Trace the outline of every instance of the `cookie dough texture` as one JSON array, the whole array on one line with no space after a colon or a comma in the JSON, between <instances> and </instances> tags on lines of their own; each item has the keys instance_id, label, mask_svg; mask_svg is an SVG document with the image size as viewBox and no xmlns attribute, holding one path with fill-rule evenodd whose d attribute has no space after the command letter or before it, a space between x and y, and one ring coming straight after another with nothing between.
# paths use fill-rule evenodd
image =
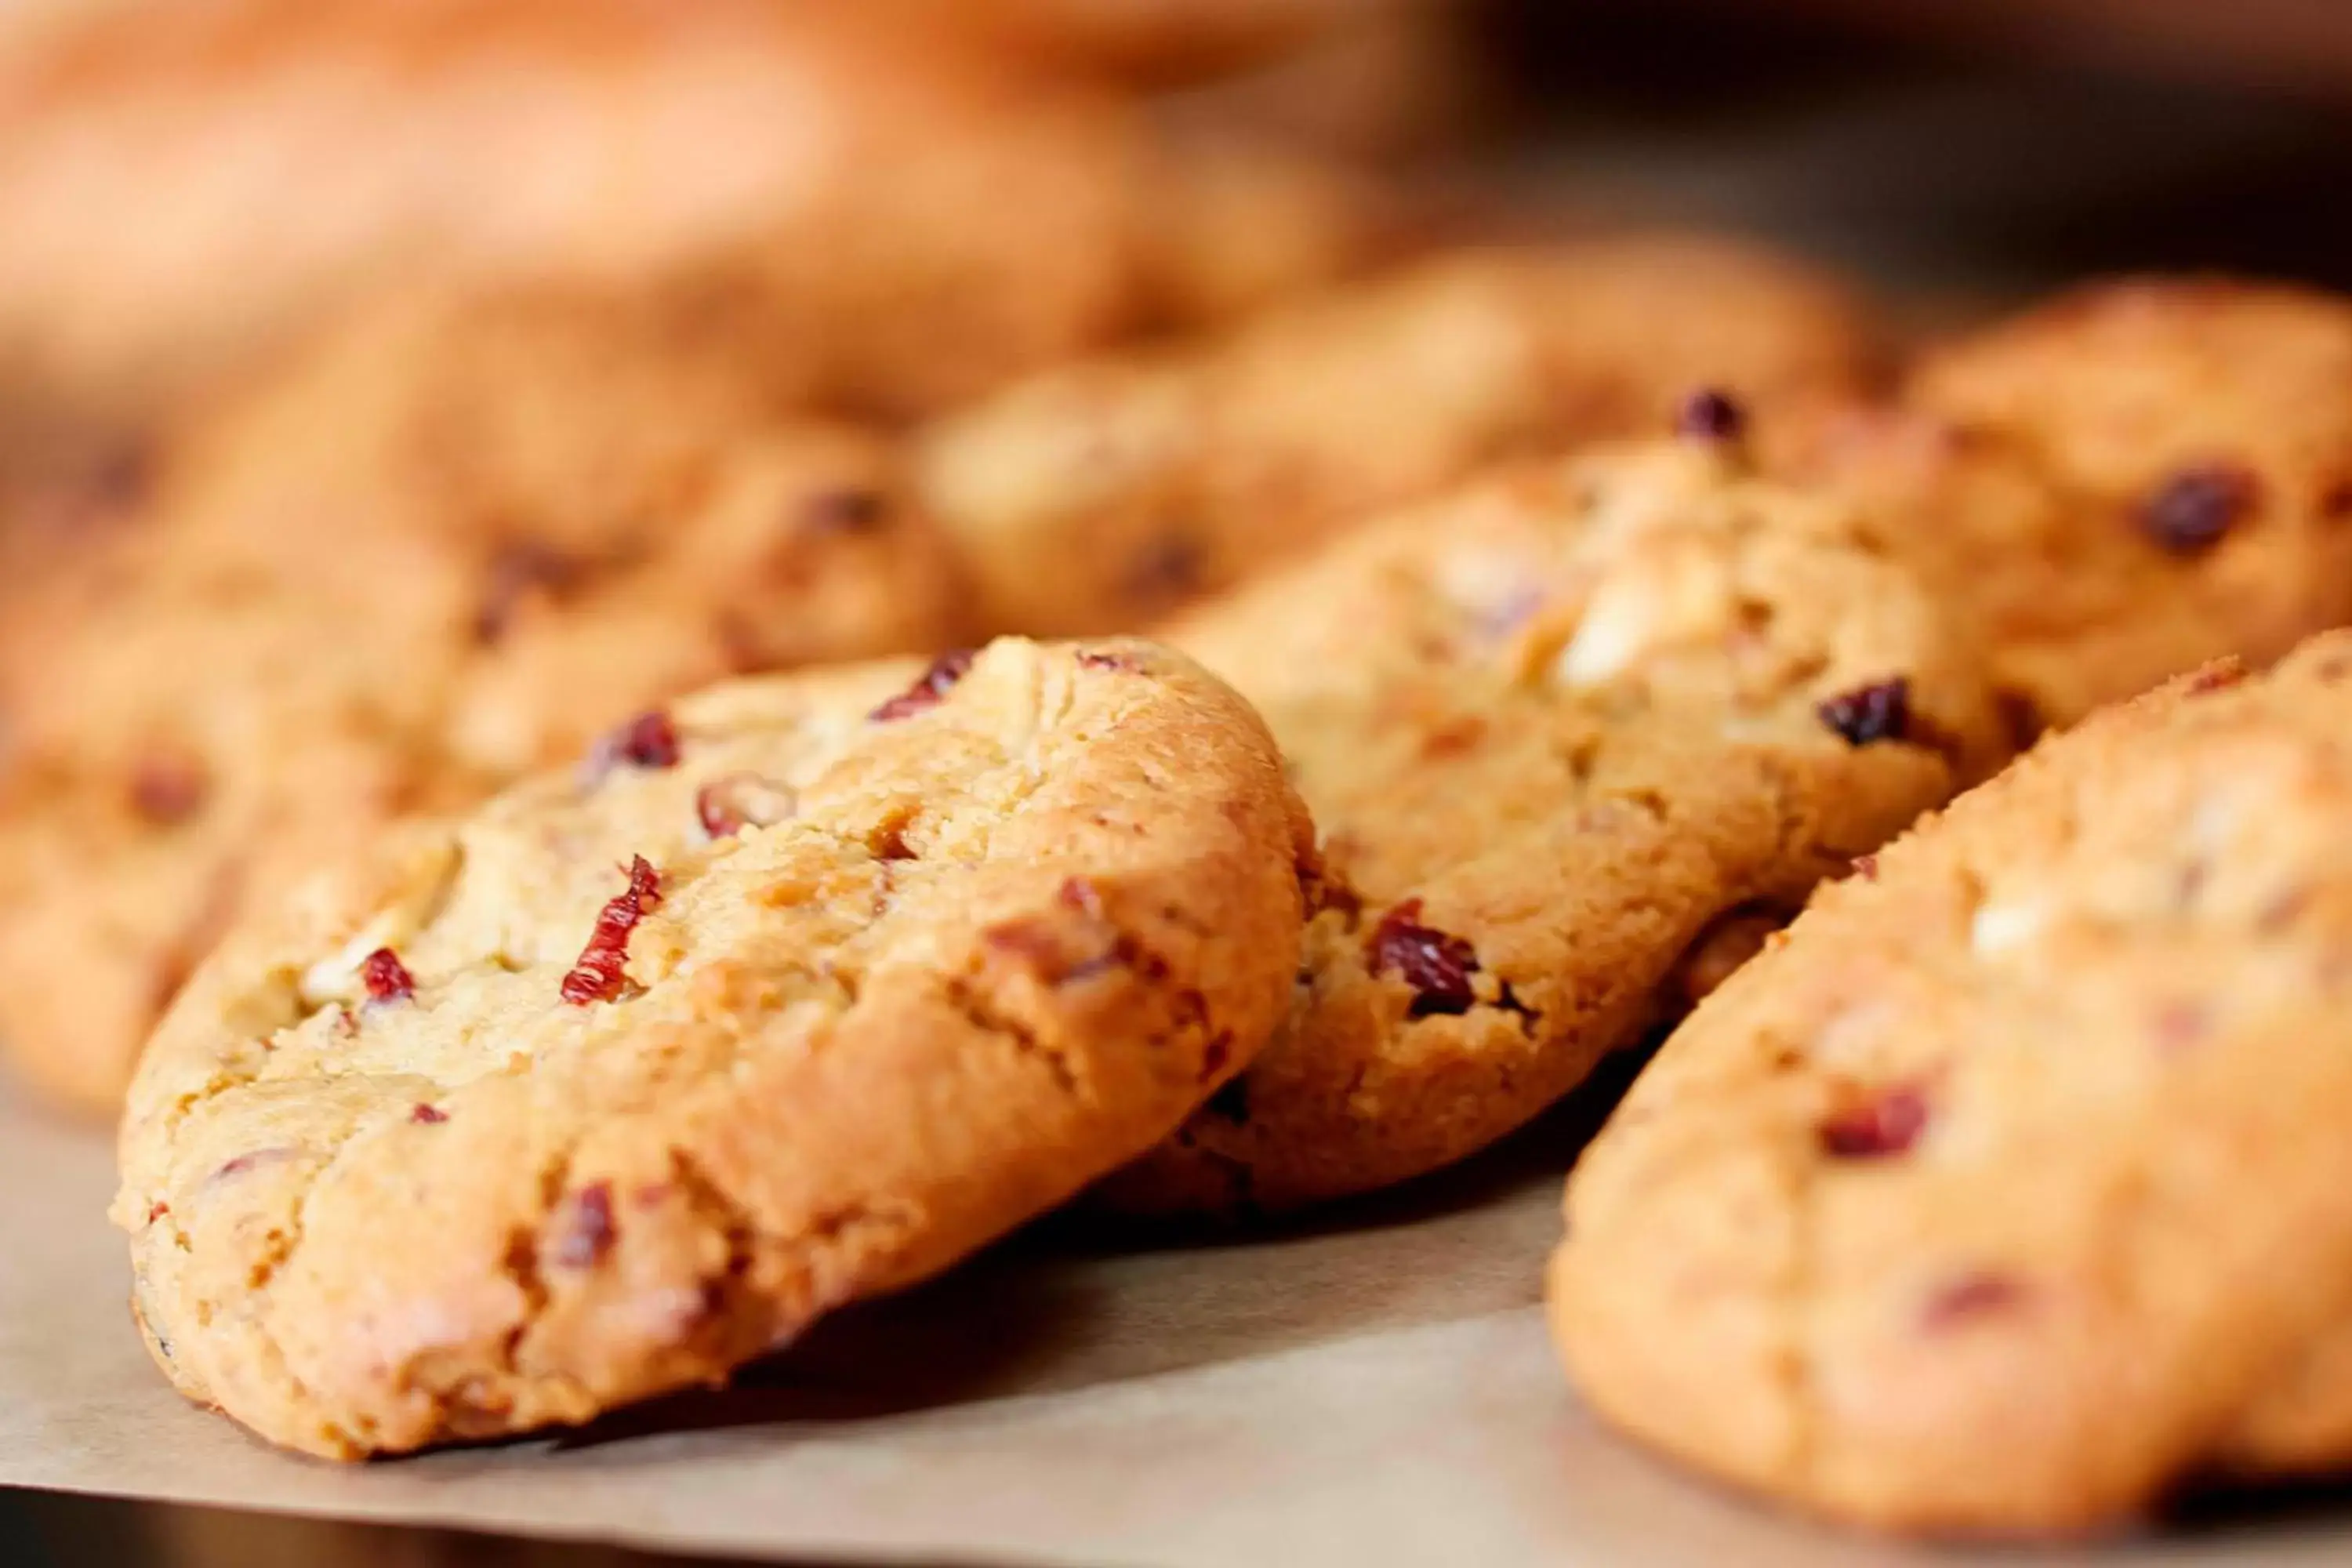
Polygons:
<instances>
[{"instance_id":1,"label":"cookie dough texture","mask_svg":"<svg viewBox=\"0 0 2352 1568\"><path fill-rule=\"evenodd\" d=\"M1758 910L1789 906L1993 763L2000 745L1974 662L1909 576L1872 551L1844 511L1747 477L1723 450L1704 444L1635 447L1543 465L1391 518L1171 627L1172 637L1234 682L1265 713L1318 820L1325 864L1287 1029L1247 1073L1101 1194L1111 1205L1159 1212L1282 1208L1389 1184L1458 1160L1512 1130L1580 1081L1607 1052L1633 1044L1716 977L1685 973L1686 954L1737 954ZM1855 722L1900 682L1902 719Z\"/></svg>"},{"instance_id":2,"label":"cookie dough texture","mask_svg":"<svg viewBox=\"0 0 2352 1568\"><path fill-rule=\"evenodd\" d=\"M944 543L911 503L892 444L846 426L774 417L725 362L676 353L655 325L556 293L535 293L445 311L392 311L366 321L219 407L171 450L134 513L24 591L0 639L0 1043L36 1085L67 1102L110 1113L155 1015L244 898L318 855L341 853L402 810L461 802L586 744L635 710L732 673L947 646L954 640L955 589Z\"/></svg>"},{"instance_id":3,"label":"cookie dough texture","mask_svg":"<svg viewBox=\"0 0 2352 1568\"><path fill-rule=\"evenodd\" d=\"M1372 510L1427 495L1483 464L1587 439L1662 430L1681 398L1701 384L1719 384L1756 399L1854 391L1865 383L1872 337L1855 307L1836 285L1781 259L1697 239L1640 237L1453 255L1249 321L1234 330L1167 348L1080 362L1027 380L932 426L919 455L924 498L973 561L979 613L991 626L1057 634L1137 624L1318 543Z\"/></svg>"},{"instance_id":4,"label":"cookie dough texture","mask_svg":"<svg viewBox=\"0 0 2352 1568\"><path fill-rule=\"evenodd\" d=\"M929 410L1125 331L1152 301L1161 150L1118 101L962 46L897 7L790 0L527 0L319 5L309 0L202 0L184 5L100 8L0 55L0 389L23 384L111 427L142 419L383 289L555 281L635 289L739 355L769 360L862 413Z\"/></svg>"},{"instance_id":5,"label":"cookie dough texture","mask_svg":"<svg viewBox=\"0 0 2352 1568\"><path fill-rule=\"evenodd\" d=\"M1796 419L1776 439L1771 410L1759 410L1772 461L1797 480L1841 489L1885 522L1885 537L1968 617L1990 651L1997 682L2025 726L2062 725L2224 654L2267 664L2310 633L2352 620L2352 301L2314 290L2212 279L2147 278L2093 285L1927 354L1894 407Z\"/></svg>"},{"instance_id":6,"label":"cookie dough texture","mask_svg":"<svg viewBox=\"0 0 2352 1568\"><path fill-rule=\"evenodd\" d=\"M2191 1478L2311 1475L2352 1464L2352 1161L2341 1131L2352 1091L2345 952L2352 936L2352 637L2326 636L2257 679L2220 668L2086 721L1880 854L1870 870L1824 890L1778 946L1733 977L1666 1044L1570 1181L1567 1237L1550 1268L1553 1326L1577 1386L1612 1422L1687 1462L1790 1506L1873 1526L1935 1532L2050 1533L2117 1522Z\"/></svg>"},{"instance_id":7,"label":"cookie dough texture","mask_svg":"<svg viewBox=\"0 0 2352 1568\"><path fill-rule=\"evenodd\" d=\"M1262 724L1230 690L1166 649L1121 641L1073 649L1008 642L929 668L913 660L720 686L674 705L668 758L536 776L454 825L405 827L339 870L273 897L210 958L158 1032L126 1113L117 1221L131 1232L138 1318L174 1384L282 1445L340 1458L581 1421L622 1403L721 1378L839 1305L925 1278L1151 1143L1258 1047L1281 1014L1297 962L1307 826ZM583 957L618 921L619 948L600 979Z\"/></svg>"}]
</instances>

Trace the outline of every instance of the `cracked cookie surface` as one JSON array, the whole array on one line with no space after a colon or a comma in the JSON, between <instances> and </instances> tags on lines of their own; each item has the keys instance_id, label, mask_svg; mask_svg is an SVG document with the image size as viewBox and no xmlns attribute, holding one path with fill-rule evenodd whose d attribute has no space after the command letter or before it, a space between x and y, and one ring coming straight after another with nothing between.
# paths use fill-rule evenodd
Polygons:
<instances>
[{"instance_id":1,"label":"cracked cookie surface","mask_svg":"<svg viewBox=\"0 0 2352 1568\"><path fill-rule=\"evenodd\" d=\"M174 442L128 515L26 589L0 641L0 1044L49 1097L111 1115L143 1035L249 886L266 886L405 809L453 805L579 747L631 711L735 672L938 647L954 640L951 572L944 542L909 501L891 444L852 427L773 416L748 374L680 352L660 322L575 292L551 289L386 310L257 381Z\"/></svg>"},{"instance_id":2,"label":"cracked cookie surface","mask_svg":"<svg viewBox=\"0 0 2352 1568\"><path fill-rule=\"evenodd\" d=\"M1874 553L1846 512L1748 477L1720 443L1695 440L1544 464L1388 521L1175 626L1172 637L1234 682L1265 714L1322 833L1324 869L1290 1025L1260 1061L1154 1153L1106 1185L1105 1202L1160 1212L1286 1206L1382 1186L1456 1161L1514 1129L1677 1007L1686 953L1718 962L1717 922L1801 901L1812 883L1886 838L1994 760L2000 743L1974 664L1906 574Z\"/></svg>"},{"instance_id":3,"label":"cracked cookie surface","mask_svg":"<svg viewBox=\"0 0 2352 1568\"><path fill-rule=\"evenodd\" d=\"M2352 1098L2352 637L2320 637L2263 678L2216 666L2056 737L1822 894L1777 943L1711 996L1665 1045L1572 1175L1550 1281L1552 1324L1574 1383L1612 1422L1687 1462L1792 1506L1874 1526L1937 1532L2046 1533L2114 1524L2189 1479L2327 1473L2352 1462L2352 1175L2342 1124Z\"/></svg>"},{"instance_id":4,"label":"cracked cookie surface","mask_svg":"<svg viewBox=\"0 0 2352 1568\"><path fill-rule=\"evenodd\" d=\"M2352 302L2317 290L2216 279L2145 278L2087 286L2013 320L1963 336L1925 357L1896 406L1799 418L1777 432L1766 408L1767 464L1796 479L1843 489L1883 521L1885 535L1986 639L1997 683L2026 728L2065 724L2219 656L2269 662L2309 634L2352 620Z\"/></svg>"},{"instance_id":5,"label":"cracked cookie surface","mask_svg":"<svg viewBox=\"0 0 2352 1568\"><path fill-rule=\"evenodd\" d=\"M1262 724L1229 689L1169 650L1129 641L1058 647L1003 641L974 656L749 680L709 689L626 726L582 766L527 780L461 822L415 825L247 921L202 968L160 1028L130 1097L115 1219L131 1233L137 1311L159 1363L181 1388L283 1445L341 1458L579 1421L625 1401L718 1379L843 1303L921 1279L1150 1145L1260 1047L1282 1013L1297 962L1309 828Z\"/></svg>"},{"instance_id":6,"label":"cracked cookie surface","mask_svg":"<svg viewBox=\"0 0 2352 1568\"><path fill-rule=\"evenodd\" d=\"M922 497L971 561L978 616L990 629L1061 636L1143 623L1320 543L1374 510L1421 499L1491 462L1660 428L1683 395L1706 384L1767 401L1797 392L1854 394L1865 382L1874 339L1863 311L1833 281L1772 256L1710 242L1660 237L1456 254L1273 311L1224 334L1051 369L933 425L917 456Z\"/></svg>"}]
</instances>

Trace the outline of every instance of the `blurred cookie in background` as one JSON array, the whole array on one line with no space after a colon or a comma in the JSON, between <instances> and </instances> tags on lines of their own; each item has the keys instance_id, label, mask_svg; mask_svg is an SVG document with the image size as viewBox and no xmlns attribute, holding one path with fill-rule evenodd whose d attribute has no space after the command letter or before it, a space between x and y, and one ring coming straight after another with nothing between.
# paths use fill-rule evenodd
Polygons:
<instances>
[{"instance_id":1,"label":"blurred cookie in background","mask_svg":"<svg viewBox=\"0 0 2352 1568\"><path fill-rule=\"evenodd\" d=\"M1922 357L1895 407L1816 411L1762 426L1769 466L1847 491L1878 520L1885 538L1979 628L2022 739L2226 654L2265 664L2311 633L2352 620L2352 302L2315 289L2211 278L2140 278L2084 286L2008 321L1955 337Z\"/></svg>"},{"instance_id":2,"label":"blurred cookie in background","mask_svg":"<svg viewBox=\"0 0 2352 1568\"><path fill-rule=\"evenodd\" d=\"M1466 0L1399 0L1357 7L1346 20L1289 51L1223 76L1191 84L1155 101L1159 113L1171 125L1221 127L1370 165L1401 159L1423 161L1470 149L1500 128L1511 111L1514 87L1483 22L1487 6Z\"/></svg>"},{"instance_id":3,"label":"blurred cookie in background","mask_svg":"<svg viewBox=\"0 0 2352 1568\"><path fill-rule=\"evenodd\" d=\"M10 739L0 805L0 1037L37 1087L89 1110L110 1110L149 1025L253 881L343 850L400 813L466 805L517 772L609 744L622 754L662 744L625 723L671 693L740 671L954 642L957 596L946 544L912 505L893 443L852 427L773 412L751 371L719 357L676 354L656 318L614 310L601 297L528 293L396 306L357 321L215 406L171 443L131 515L28 584L17 633L0 633L0 715Z\"/></svg>"},{"instance_id":4,"label":"blurred cookie in background","mask_svg":"<svg viewBox=\"0 0 2352 1568\"><path fill-rule=\"evenodd\" d=\"M1224 325L1399 262L1482 220L1428 192L1388 182L1340 160L1285 144L1281 139L1242 131L1204 129L1170 135L1158 159L1160 172L1149 183L1153 213L1145 228L1138 326L1147 332L1177 333Z\"/></svg>"},{"instance_id":5,"label":"blurred cookie in background","mask_svg":"<svg viewBox=\"0 0 2352 1568\"><path fill-rule=\"evenodd\" d=\"M1066 635L1140 624L1328 538L1366 510L1425 494L1487 462L1661 426L1693 386L1719 385L1756 399L1860 395L1871 383L1880 347L1870 310L1836 280L1780 256L1715 239L1649 236L1452 254L1168 347L1106 355L1046 371L931 425L919 441L922 495L971 565L980 618L988 627Z\"/></svg>"},{"instance_id":6,"label":"blurred cookie in background","mask_svg":"<svg viewBox=\"0 0 2352 1568\"><path fill-rule=\"evenodd\" d=\"M1117 94L1033 71L888 8L722 0L680 8L630 0L415 0L396 5L301 0L197 0L197 4L106 7L0 50L0 380L100 425L134 424L376 289L545 278L645 288L737 353L796 361L832 401L891 416L933 408L1125 331L1152 307L1161 149Z\"/></svg>"},{"instance_id":7,"label":"blurred cookie in background","mask_svg":"<svg viewBox=\"0 0 2352 1568\"><path fill-rule=\"evenodd\" d=\"M1404 12L1452 8L1459 0L904 0L912 8L976 29L1003 47L1070 70L1160 86L1199 80L1300 54Z\"/></svg>"}]
</instances>

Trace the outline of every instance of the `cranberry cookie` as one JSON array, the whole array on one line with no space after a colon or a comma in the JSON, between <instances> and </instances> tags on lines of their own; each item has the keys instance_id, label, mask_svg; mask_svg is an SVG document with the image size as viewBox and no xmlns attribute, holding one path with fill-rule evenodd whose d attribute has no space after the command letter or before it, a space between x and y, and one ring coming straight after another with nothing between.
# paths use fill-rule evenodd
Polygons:
<instances>
[{"instance_id":1,"label":"cranberry cookie","mask_svg":"<svg viewBox=\"0 0 2352 1568\"><path fill-rule=\"evenodd\" d=\"M1566 1238L1550 1268L1553 1326L1574 1382L1604 1416L1684 1460L1791 1506L1874 1526L1934 1532L2055 1533L2116 1522L2191 1478L2308 1475L2352 1466L2352 1156L2343 1132L2352 1073L2352 637L2330 634L2253 679L2221 666L2084 721L1825 889L1776 945L1711 996L1668 1042L1569 1182Z\"/></svg>"},{"instance_id":2,"label":"cranberry cookie","mask_svg":"<svg viewBox=\"0 0 2352 1568\"><path fill-rule=\"evenodd\" d=\"M1320 827L1325 867L1288 1030L1173 1140L1108 1184L1108 1202L1147 1211L1287 1206L1388 1184L1460 1159L1517 1126L1679 1006L1686 953L1720 963L1719 922L1746 927L1758 909L1787 908L1992 763L2000 742L1974 662L1909 575L1874 553L1844 511L1747 477L1720 442L1701 439L1551 463L1393 518L1171 628L1180 642L1237 683L1266 716Z\"/></svg>"},{"instance_id":3,"label":"cranberry cookie","mask_svg":"<svg viewBox=\"0 0 2352 1568\"><path fill-rule=\"evenodd\" d=\"M838 1306L928 1277L1151 1143L1258 1049L1280 1017L1297 964L1308 826L1262 723L1232 691L1168 650L1131 642L1054 647L1003 641L980 653L723 685L642 717L578 764L530 779L456 824L412 826L255 913L201 969L160 1029L130 1097L116 1220L131 1234L136 1310L157 1360L180 1388L282 1445L341 1459L582 1421L614 1405L725 1376Z\"/></svg>"},{"instance_id":4,"label":"cranberry cookie","mask_svg":"<svg viewBox=\"0 0 2352 1568\"><path fill-rule=\"evenodd\" d=\"M0 56L0 391L26 386L108 426L134 426L387 289L579 281L640 292L730 354L774 363L862 410L925 413L1107 340L1131 327L1159 233L1160 152L1149 129L1118 99L969 47L887 5L635 0L401 0L401 4L322 5L311 0L209 0L149 9L100 5Z\"/></svg>"},{"instance_id":5,"label":"cranberry cookie","mask_svg":"<svg viewBox=\"0 0 2352 1568\"><path fill-rule=\"evenodd\" d=\"M463 801L583 743L623 716L732 672L945 646L955 640L951 572L944 543L907 499L893 446L851 428L775 418L723 364L683 354L637 320L559 296L535 296L367 321L220 408L171 453L147 502L68 571L45 576L0 643L0 1040L35 1082L58 1099L110 1113L153 1017L243 896L318 853L339 853L403 809Z\"/></svg>"},{"instance_id":6,"label":"cranberry cookie","mask_svg":"<svg viewBox=\"0 0 2352 1568\"><path fill-rule=\"evenodd\" d=\"M1847 490L1885 524L1884 535L1969 618L1990 652L1997 681L2023 724L2063 724L2225 653L2267 663L2309 633L2352 620L2352 303L2316 291L2208 279L2138 279L2091 287L1932 353L1913 375L1901 408L1800 420L1767 458L1777 469Z\"/></svg>"},{"instance_id":7,"label":"cranberry cookie","mask_svg":"<svg viewBox=\"0 0 2352 1568\"><path fill-rule=\"evenodd\" d=\"M1709 242L1654 238L1564 245L1549 250L1460 254L1262 317L1227 335L1046 371L933 426L919 457L924 498L971 559L984 623L1007 630L1077 632L1144 621L1328 537L1366 510L1420 497L1493 459L1656 428L1691 387L1709 382L1758 396L1853 391L1863 380L1871 335L1837 286L1782 260Z\"/></svg>"}]
</instances>

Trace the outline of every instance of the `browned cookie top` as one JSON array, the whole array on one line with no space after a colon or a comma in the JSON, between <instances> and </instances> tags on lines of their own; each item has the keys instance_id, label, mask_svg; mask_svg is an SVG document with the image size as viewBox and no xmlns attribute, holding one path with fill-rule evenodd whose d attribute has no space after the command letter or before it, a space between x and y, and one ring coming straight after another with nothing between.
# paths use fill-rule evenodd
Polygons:
<instances>
[{"instance_id":1,"label":"browned cookie top","mask_svg":"<svg viewBox=\"0 0 2352 1568\"><path fill-rule=\"evenodd\" d=\"M1554 450L1579 440L1657 430L1693 387L1712 384L1759 398L1856 391L1864 382L1872 334L1837 285L1780 258L1717 242L1646 237L1451 256L1260 317L1230 332L1050 370L932 426L920 447L923 496L971 560L981 617L991 626L1044 633L1134 625L1302 552L1376 510L1425 495L1497 458Z\"/></svg>"},{"instance_id":2,"label":"browned cookie top","mask_svg":"<svg viewBox=\"0 0 2352 1568\"><path fill-rule=\"evenodd\" d=\"M2212 279L2149 279L2095 285L1931 353L1913 374L1902 407L1801 419L1776 433L1773 409L1761 410L1774 467L1853 493L1935 587L1971 618L1992 652L1997 678L2024 722L2063 724L2225 653L2267 663L2308 633L2352 619L2352 303L2313 290Z\"/></svg>"},{"instance_id":3,"label":"browned cookie top","mask_svg":"<svg viewBox=\"0 0 2352 1568\"><path fill-rule=\"evenodd\" d=\"M2342 1131L2352 1089L2352 639L2326 635L2260 678L2218 667L2060 735L1820 895L1781 940L1700 1006L1645 1072L1569 1184L1567 1238L1551 1268L1554 1324L1578 1386L1610 1419L1690 1462L1798 1506L1885 1528L2044 1533L2108 1523L2198 1476L2333 1471L2352 1458L2352 1158Z\"/></svg>"},{"instance_id":4,"label":"browned cookie top","mask_svg":"<svg viewBox=\"0 0 2352 1568\"><path fill-rule=\"evenodd\" d=\"M835 389L865 404L924 410L1086 346L1122 324L1134 280L1139 134L1116 104L952 44L937 28L889 25L885 6L707 0L684 7L639 0L404 0L400 5L320 5L306 0L210 0L134 14L98 5L0 57L0 384L31 384L95 414L152 413L388 288L565 279L646 289L686 316L723 316L737 354L818 361Z\"/></svg>"},{"instance_id":5,"label":"browned cookie top","mask_svg":"<svg viewBox=\"0 0 2352 1568\"><path fill-rule=\"evenodd\" d=\"M572 753L628 713L731 672L941 646L954 639L954 589L945 543L911 504L892 447L857 429L774 416L751 376L677 348L659 322L562 290L392 310L362 320L227 401L181 437L121 526L39 572L0 633L0 710L7 743L0 795L0 1040L44 1089L110 1112L141 1037L247 888L359 839L399 810L469 799L515 773Z\"/></svg>"},{"instance_id":6,"label":"browned cookie top","mask_svg":"<svg viewBox=\"0 0 2352 1568\"><path fill-rule=\"evenodd\" d=\"M182 1389L285 1445L341 1458L580 1420L619 1403L722 1376L839 1304L927 1276L1148 1146L1258 1049L1279 1017L1296 970L1307 826L1262 724L1230 690L1169 651L1131 641L1054 648L1005 641L976 654L736 682L641 716L583 763L530 779L467 817L383 834L335 873L269 893L194 977L149 1049L123 1126L118 1222L131 1233L137 1308L158 1359Z\"/></svg>"},{"instance_id":7,"label":"browned cookie top","mask_svg":"<svg viewBox=\"0 0 2352 1568\"><path fill-rule=\"evenodd\" d=\"M1265 711L1321 831L1326 869L1288 1033L1173 1141L1110 1184L1110 1201L1151 1210L1287 1205L1383 1185L1457 1160L1518 1125L1680 1004L1677 967L1719 917L1757 905L1784 907L1991 764L2000 747L1973 660L1907 574L1875 553L1845 511L1748 477L1719 442L1698 440L1549 463L1393 518L1177 626L1176 639L1234 681Z\"/></svg>"}]
</instances>

